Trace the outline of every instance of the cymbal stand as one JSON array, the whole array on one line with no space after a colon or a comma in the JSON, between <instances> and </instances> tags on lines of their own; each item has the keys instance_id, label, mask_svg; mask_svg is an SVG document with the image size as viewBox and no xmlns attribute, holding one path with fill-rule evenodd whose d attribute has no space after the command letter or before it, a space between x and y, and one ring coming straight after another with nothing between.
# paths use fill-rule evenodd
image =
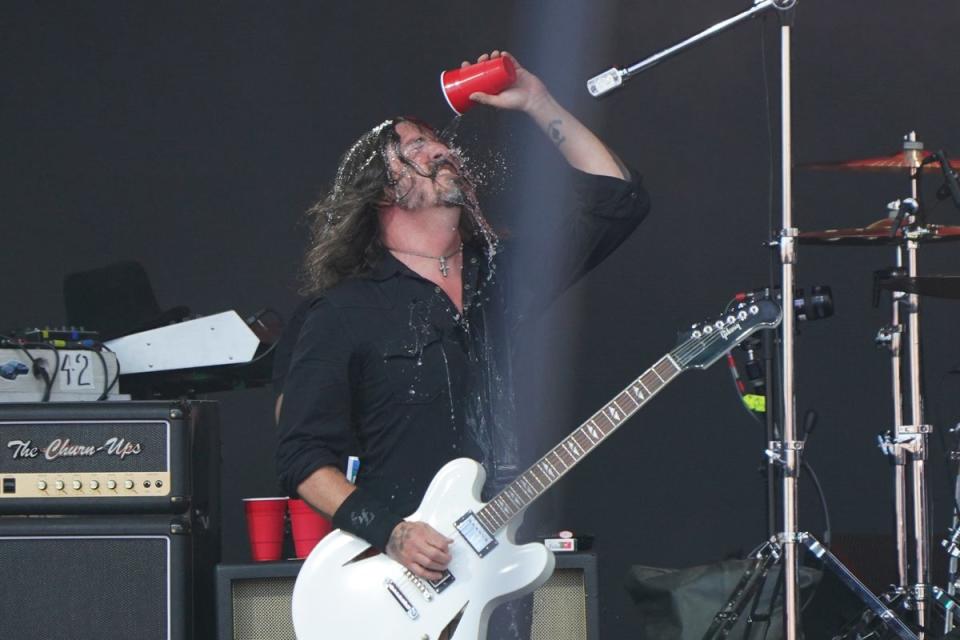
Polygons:
<instances>
[{"instance_id":1,"label":"cymbal stand","mask_svg":"<svg viewBox=\"0 0 960 640\"><path fill-rule=\"evenodd\" d=\"M911 594L916 611L916 621L920 628L919 640L924 640L926 627L930 612L930 560L929 503L926 468L929 448L929 436L933 426L924 424L920 361L920 324L919 295L912 293L907 295L908 363L912 424L902 426L904 434L914 436L915 445L910 453L909 461L913 487L913 523L916 565L914 569L914 582L911 586ZM915 132L911 132L905 141L904 149L912 152L914 170L910 180L914 199L919 197L918 172L920 165ZM915 278L918 274L918 240L905 233L908 277Z\"/></svg>"},{"instance_id":2,"label":"cymbal stand","mask_svg":"<svg viewBox=\"0 0 960 640\"><path fill-rule=\"evenodd\" d=\"M930 570L930 520L926 465L929 453L929 438L933 428L924 422L922 388L919 297L916 293L894 292L892 304L892 325L880 330L876 342L887 345L891 352L894 417L894 429L880 437L881 449L890 457L894 467L894 503L898 565L898 583L895 589L895 595L906 595L905 605L915 611L919 640L924 640L928 636L934 606L939 605L945 609L947 624L951 623L955 604L943 591L932 586ZM917 278L919 238L923 225L922 208L904 228L904 241L897 249L897 268L906 267L906 276ZM904 149L911 167L912 198L919 200L920 152L924 145L917 141L915 131L904 137ZM902 338L904 334L901 313L902 308L906 317L907 374L909 387L909 421L905 421L904 402L905 392L902 377ZM912 581L910 575L908 521L911 516L914 557Z\"/></svg>"}]
</instances>

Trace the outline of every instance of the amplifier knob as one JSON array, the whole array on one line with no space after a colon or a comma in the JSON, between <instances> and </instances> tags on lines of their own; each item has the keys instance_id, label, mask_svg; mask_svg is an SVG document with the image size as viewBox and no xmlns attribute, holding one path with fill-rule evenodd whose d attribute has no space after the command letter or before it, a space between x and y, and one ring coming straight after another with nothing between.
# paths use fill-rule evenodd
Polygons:
<instances>
[{"instance_id":1,"label":"amplifier knob","mask_svg":"<svg viewBox=\"0 0 960 640\"><path fill-rule=\"evenodd\" d=\"M82 489L82 482L78 480L74 480L71 485L74 490L78 490Z\"/></svg>"},{"instance_id":2,"label":"amplifier knob","mask_svg":"<svg viewBox=\"0 0 960 640\"><path fill-rule=\"evenodd\" d=\"M61 480L57 480L54 485L56 490L61 491L64 489L65 485L63 481Z\"/></svg>"},{"instance_id":3,"label":"amplifier knob","mask_svg":"<svg viewBox=\"0 0 960 640\"><path fill-rule=\"evenodd\" d=\"M124 481L124 488L130 490L134 488L134 481L129 479Z\"/></svg>"},{"instance_id":4,"label":"amplifier knob","mask_svg":"<svg viewBox=\"0 0 960 640\"><path fill-rule=\"evenodd\" d=\"M99 489L100 483L96 480L91 480L89 484L90 489L95 490Z\"/></svg>"},{"instance_id":5,"label":"amplifier knob","mask_svg":"<svg viewBox=\"0 0 960 640\"><path fill-rule=\"evenodd\" d=\"M111 479L107 481L107 488L110 490L114 490L118 487L116 481Z\"/></svg>"},{"instance_id":6,"label":"amplifier knob","mask_svg":"<svg viewBox=\"0 0 960 640\"><path fill-rule=\"evenodd\" d=\"M37 482L37 488L42 491L45 491L47 488L47 484L45 481L41 480Z\"/></svg>"}]
</instances>

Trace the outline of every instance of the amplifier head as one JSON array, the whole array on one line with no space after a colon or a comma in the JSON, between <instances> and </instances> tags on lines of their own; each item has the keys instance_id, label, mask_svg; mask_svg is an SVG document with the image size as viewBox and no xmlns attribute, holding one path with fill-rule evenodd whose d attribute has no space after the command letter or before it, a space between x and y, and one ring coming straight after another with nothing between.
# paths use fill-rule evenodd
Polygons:
<instances>
[{"instance_id":1,"label":"amplifier head","mask_svg":"<svg viewBox=\"0 0 960 640\"><path fill-rule=\"evenodd\" d=\"M206 454L208 462L216 467L218 430L215 411L208 410L213 403L113 402L109 403L0 404L0 514L49 513L78 513L181 512L189 508L195 492L194 473L197 454Z\"/></svg>"}]
</instances>

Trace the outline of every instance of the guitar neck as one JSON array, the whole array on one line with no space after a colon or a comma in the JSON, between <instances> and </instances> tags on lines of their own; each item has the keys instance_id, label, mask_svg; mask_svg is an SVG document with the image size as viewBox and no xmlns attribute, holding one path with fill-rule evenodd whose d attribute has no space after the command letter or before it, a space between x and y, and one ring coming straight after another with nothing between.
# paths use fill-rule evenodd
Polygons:
<instances>
[{"instance_id":1,"label":"guitar neck","mask_svg":"<svg viewBox=\"0 0 960 640\"><path fill-rule=\"evenodd\" d=\"M683 370L670 352L647 370L567 437L501 491L478 512L477 516L491 533L495 533L505 526L620 426Z\"/></svg>"}]
</instances>

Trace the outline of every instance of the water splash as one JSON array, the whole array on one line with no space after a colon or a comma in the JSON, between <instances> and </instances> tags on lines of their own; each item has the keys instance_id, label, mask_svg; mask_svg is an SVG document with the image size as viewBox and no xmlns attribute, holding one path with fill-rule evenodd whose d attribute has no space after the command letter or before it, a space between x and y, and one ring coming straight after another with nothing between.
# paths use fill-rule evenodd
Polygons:
<instances>
[{"instance_id":1,"label":"water splash","mask_svg":"<svg viewBox=\"0 0 960 640\"><path fill-rule=\"evenodd\" d=\"M338 196L342 194L345 187L354 181L358 175L370 165L376 157L382 156L383 150L380 141L384 129L395 126L396 119L388 119L375 126L359 138L344 155L333 184L333 195Z\"/></svg>"}]
</instances>

